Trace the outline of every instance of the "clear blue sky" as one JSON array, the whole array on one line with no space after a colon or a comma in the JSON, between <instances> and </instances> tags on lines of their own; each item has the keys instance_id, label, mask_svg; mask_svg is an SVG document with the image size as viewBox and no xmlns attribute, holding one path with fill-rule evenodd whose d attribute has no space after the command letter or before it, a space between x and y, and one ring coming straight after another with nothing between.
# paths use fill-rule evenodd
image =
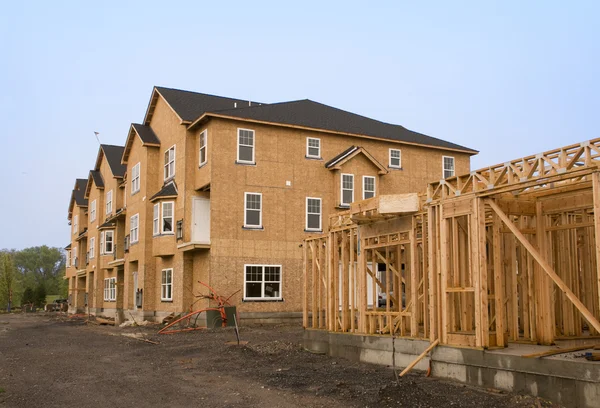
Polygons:
<instances>
[{"instance_id":1,"label":"clear blue sky","mask_svg":"<svg viewBox=\"0 0 600 408\"><path fill-rule=\"evenodd\" d=\"M75 177L86 177L94 163L98 146L92 132L99 131L103 143L124 144L130 122L141 122L154 84L226 96L270 102L307 98L481 150L472 161L472 169L599 136L595 127L600 109L600 23L600 2L528 1L480 1L378 2L374 7L365 2L252 2L106 2L13 2L4 2L0 14L0 136L1 212L4 217L0 248L21 248L37 245L65 246L70 238L66 212Z\"/></svg>"}]
</instances>

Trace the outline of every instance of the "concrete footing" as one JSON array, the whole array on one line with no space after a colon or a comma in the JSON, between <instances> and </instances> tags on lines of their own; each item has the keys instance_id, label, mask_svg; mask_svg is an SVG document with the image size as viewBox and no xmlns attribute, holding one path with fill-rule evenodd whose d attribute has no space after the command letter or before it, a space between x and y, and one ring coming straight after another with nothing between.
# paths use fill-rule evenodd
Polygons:
<instances>
[{"instance_id":1,"label":"concrete footing","mask_svg":"<svg viewBox=\"0 0 600 408\"><path fill-rule=\"evenodd\" d=\"M435 377L457 381L476 386L538 396L569 407L585 408L600 407L600 363L588 361L584 359L548 358L523 358L517 344L513 349L487 351L443 346L436 347L430 355L419 362L414 369L424 371L431 367L431 374ZM414 339L398 338L394 339L388 336L370 336L336 333L318 330L304 330L304 347L310 351L326 353L331 356L346 358L355 361L392 366L394 354L396 368L404 368L429 346L428 341Z\"/></svg>"}]
</instances>

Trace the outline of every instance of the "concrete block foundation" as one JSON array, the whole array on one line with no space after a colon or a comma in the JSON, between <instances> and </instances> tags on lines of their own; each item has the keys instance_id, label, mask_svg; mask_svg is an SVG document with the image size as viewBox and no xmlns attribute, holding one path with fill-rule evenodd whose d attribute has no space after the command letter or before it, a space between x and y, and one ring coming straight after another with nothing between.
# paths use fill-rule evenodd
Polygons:
<instances>
[{"instance_id":1,"label":"concrete block foundation","mask_svg":"<svg viewBox=\"0 0 600 408\"><path fill-rule=\"evenodd\" d=\"M527 354L520 345L512 345L508 348L499 350L481 350L443 346L436 347L429 356L420 361L413 370L426 371L430 366L432 376L486 388L493 388L505 391L538 396L568 407L585 408L600 408L600 363L588 361L582 358L572 359L555 357L543 358L524 358L520 355ZM310 351L367 363L392 366L394 354L396 368L404 368L429 346L429 341L385 336L371 336L337 333L307 329L304 333L304 347Z\"/></svg>"}]
</instances>

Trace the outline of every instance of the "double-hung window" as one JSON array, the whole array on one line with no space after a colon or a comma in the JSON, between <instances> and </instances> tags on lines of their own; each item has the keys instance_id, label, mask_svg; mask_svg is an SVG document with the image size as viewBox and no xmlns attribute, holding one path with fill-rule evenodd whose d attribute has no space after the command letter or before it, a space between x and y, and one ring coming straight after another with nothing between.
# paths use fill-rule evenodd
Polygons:
<instances>
[{"instance_id":1,"label":"double-hung window","mask_svg":"<svg viewBox=\"0 0 600 408\"><path fill-rule=\"evenodd\" d=\"M306 157L311 158L321 158L320 147L320 139L318 138L313 138L307 137Z\"/></svg>"},{"instance_id":2,"label":"double-hung window","mask_svg":"<svg viewBox=\"0 0 600 408\"><path fill-rule=\"evenodd\" d=\"M397 149L389 149L389 167L392 168L396 168L400 169L401 167L401 150Z\"/></svg>"},{"instance_id":3,"label":"double-hung window","mask_svg":"<svg viewBox=\"0 0 600 408\"><path fill-rule=\"evenodd\" d=\"M173 145L172 147L165 151L164 156L164 180L171 179L175 174L176 145Z\"/></svg>"},{"instance_id":4,"label":"double-hung window","mask_svg":"<svg viewBox=\"0 0 600 408\"><path fill-rule=\"evenodd\" d=\"M139 238L139 214L134 214L130 219L130 243L134 243L138 242Z\"/></svg>"},{"instance_id":5,"label":"double-hung window","mask_svg":"<svg viewBox=\"0 0 600 408\"><path fill-rule=\"evenodd\" d=\"M134 194L140 191L140 163L138 162L137 164L132 167L131 182L131 194Z\"/></svg>"},{"instance_id":6,"label":"double-hung window","mask_svg":"<svg viewBox=\"0 0 600 408\"><path fill-rule=\"evenodd\" d=\"M244 227L249 228L262 228L262 193L252 193L246 192L245 197Z\"/></svg>"},{"instance_id":7,"label":"double-hung window","mask_svg":"<svg viewBox=\"0 0 600 408\"><path fill-rule=\"evenodd\" d=\"M376 192L375 181L375 177L371 176L363 176L363 199L366 199L374 197L376 195L375 190Z\"/></svg>"},{"instance_id":8,"label":"double-hung window","mask_svg":"<svg viewBox=\"0 0 600 408\"><path fill-rule=\"evenodd\" d=\"M201 166L205 164L207 160L207 130L205 130L200 133L199 138L199 165Z\"/></svg>"},{"instance_id":9,"label":"double-hung window","mask_svg":"<svg viewBox=\"0 0 600 408\"><path fill-rule=\"evenodd\" d=\"M244 265L244 300L282 300L281 287L281 265Z\"/></svg>"},{"instance_id":10,"label":"double-hung window","mask_svg":"<svg viewBox=\"0 0 600 408\"><path fill-rule=\"evenodd\" d=\"M238 141L237 158L237 162L251 164L255 164L255 137L253 130L245 129L238 129Z\"/></svg>"},{"instance_id":11,"label":"double-hung window","mask_svg":"<svg viewBox=\"0 0 600 408\"><path fill-rule=\"evenodd\" d=\"M105 237L104 254L111 254L113 253L114 235L114 231L112 230L107 230L109 231L105 231Z\"/></svg>"},{"instance_id":12,"label":"double-hung window","mask_svg":"<svg viewBox=\"0 0 600 408\"><path fill-rule=\"evenodd\" d=\"M104 301L116 301L116 278L114 277L110 278L104 279Z\"/></svg>"},{"instance_id":13,"label":"double-hung window","mask_svg":"<svg viewBox=\"0 0 600 408\"><path fill-rule=\"evenodd\" d=\"M106 213L107 215L112 213L113 194L113 191L111 190L106 193Z\"/></svg>"},{"instance_id":14,"label":"double-hung window","mask_svg":"<svg viewBox=\"0 0 600 408\"><path fill-rule=\"evenodd\" d=\"M158 235L160 232L160 219L159 221L160 213L159 215L160 209L158 202L157 204L154 204L153 209L153 235Z\"/></svg>"},{"instance_id":15,"label":"double-hung window","mask_svg":"<svg viewBox=\"0 0 600 408\"><path fill-rule=\"evenodd\" d=\"M354 200L354 174L345 174L341 173L341 195L340 202L341 206L349 206Z\"/></svg>"},{"instance_id":16,"label":"double-hung window","mask_svg":"<svg viewBox=\"0 0 600 408\"><path fill-rule=\"evenodd\" d=\"M104 245L105 239L105 232L103 231L100 232L99 251L100 255L104 255L105 251Z\"/></svg>"},{"instance_id":17,"label":"double-hung window","mask_svg":"<svg viewBox=\"0 0 600 408\"><path fill-rule=\"evenodd\" d=\"M95 256L95 237L91 237L89 241L89 253L88 257L89 259L93 259Z\"/></svg>"},{"instance_id":18,"label":"double-hung window","mask_svg":"<svg viewBox=\"0 0 600 408\"><path fill-rule=\"evenodd\" d=\"M161 301L172 301L172 297L173 293L172 294L173 276L173 268L163 269L162 272L161 295Z\"/></svg>"},{"instance_id":19,"label":"double-hung window","mask_svg":"<svg viewBox=\"0 0 600 408\"><path fill-rule=\"evenodd\" d=\"M75 246L72 250L72 263L74 267L78 267L78 251L77 253L78 248L76 247Z\"/></svg>"},{"instance_id":20,"label":"double-hung window","mask_svg":"<svg viewBox=\"0 0 600 408\"><path fill-rule=\"evenodd\" d=\"M306 197L306 231L322 231L322 212L321 198Z\"/></svg>"},{"instance_id":21,"label":"double-hung window","mask_svg":"<svg viewBox=\"0 0 600 408\"><path fill-rule=\"evenodd\" d=\"M70 250L67 250L66 253L66 266L67 268L70 267L71 263L71 255Z\"/></svg>"},{"instance_id":22,"label":"double-hung window","mask_svg":"<svg viewBox=\"0 0 600 408\"><path fill-rule=\"evenodd\" d=\"M76 235L78 231L78 215L74 215L73 218L73 223L72 221L73 229L73 234Z\"/></svg>"},{"instance_id":23,"label":"double-hung window","mask_svg":"<svg viewBox=\"0 0 600 408\"><path fill-rule=\"evenodd\" d=\"M96 220L96 200L93 200L90 204L90 222L92 222Z\"/></svg>"},{"instance_id":24,"label":"double-hung window","mask_svg":"<svg viewBox=\"0 0 600 408\"><path fill-rule=\"evenodd\" d=\"M162 225L161 234L173 234L173 230L174 208L174 202L162 202Z\"/></svg>"},{"instance_id":25,"label":"double-hung window","mask_svg":"<svg viewBox=\"0 0 600 408\"><path fill-rule=\"evenodd\" d=\"M453 177L455 174L455 161L454 157L444 156L442 157L443 163L443 175L444 179L446 178Z\"/></svg>"}]
</instances>

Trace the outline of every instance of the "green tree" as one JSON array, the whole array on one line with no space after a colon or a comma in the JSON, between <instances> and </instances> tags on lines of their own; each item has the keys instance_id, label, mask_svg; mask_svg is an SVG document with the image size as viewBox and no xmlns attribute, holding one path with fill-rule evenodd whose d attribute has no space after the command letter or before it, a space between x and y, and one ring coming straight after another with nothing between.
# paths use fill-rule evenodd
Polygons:
<instances>
[{"instance_id":1,"label":"green tree","mask_svg":"<svg viewBox=\"0 0 600 408\"><path fill-rule=\"evenodd\" d=\"M34 303L35 300L34 293L33 289L31 287L27 287L24 291L22 297L22 304Z\"/></svg>"},{"instance_id":2,"label":"green tree","mask_svg":"<svg viewBox=\"0 0 600 408\"><path fill-rule=\"evenodd\" d=\"M13 306L16 299L16 292L18 288L18 277L11 254L5 252L5 253L0 254L0 299L1 305L7 304L7 310L10 311Z\"/></svg>"},{"instance_id":3,"label":"green tree","mask_svg":"<svg viewBox=\"0 0 600 408\"><path fill-rule=\"evenodd\" d=\"M47 293L64 295L66 291L63 277L65 272L65 258L64 251L59 248L49 247L43 246L27 248L20 251L16 251L14 256L15 264L17 268L23 277L25 287L37 287L43 284Z\"/></svg>"},{"instance_id":4,"label":"green tree","mask_svg":"<svg viewBox=\"0 0 600 408\"><path fill-rule=\"evenodd\" d=\"M36 288L34 294L34 304L38 307L43 307L46 303L46 291L45 287L43 283L40 283Z\"/></svg>"}]
</instances>

